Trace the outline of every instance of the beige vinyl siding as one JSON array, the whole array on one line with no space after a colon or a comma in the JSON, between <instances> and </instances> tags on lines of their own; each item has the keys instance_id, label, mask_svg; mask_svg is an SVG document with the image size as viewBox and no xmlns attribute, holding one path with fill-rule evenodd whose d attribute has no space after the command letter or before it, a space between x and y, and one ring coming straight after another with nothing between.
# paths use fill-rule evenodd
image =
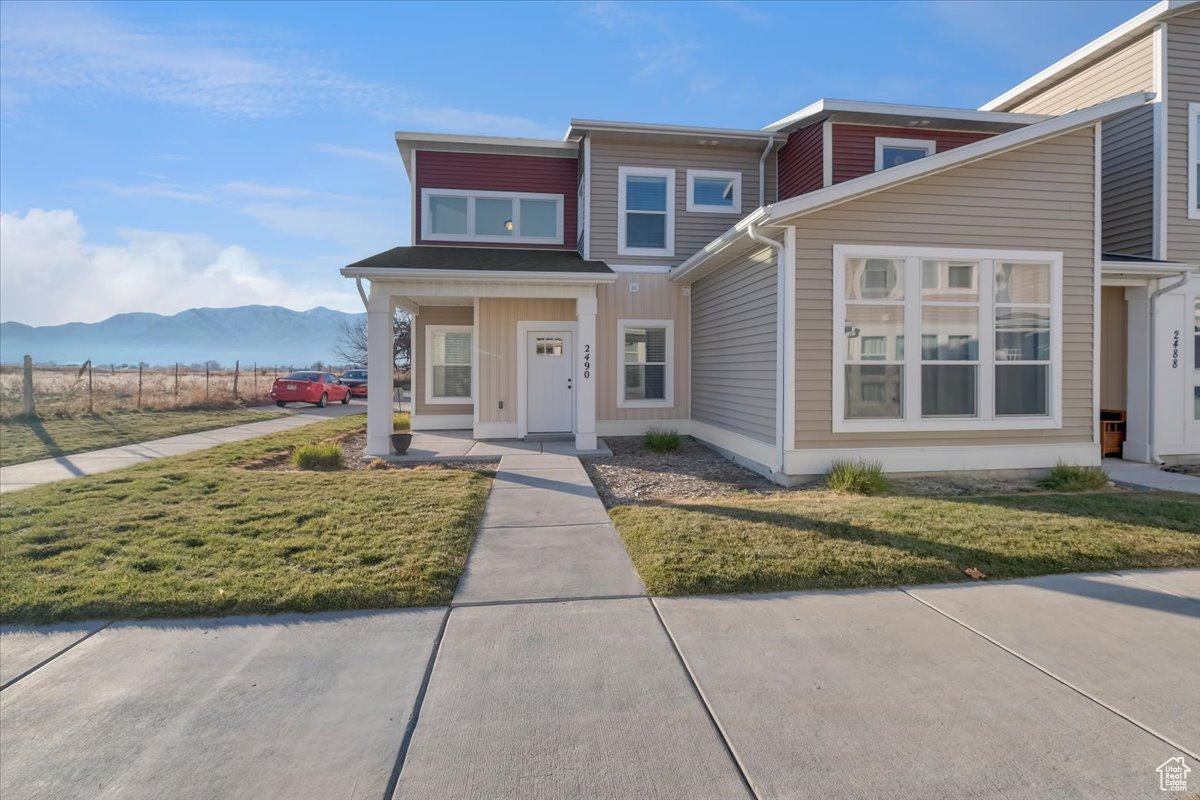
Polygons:
<instances>
[{"instance_id":1,"label":"beige vinyl siding","mask_svg":"<svg viewBox=\"0 0 1200 800\"><path fill-rule=\"evenodd\" d=\"M469 306L421 306L416 320L413 344L412 395L415 414L444 415L473 414L472 404L429 404L425 403L426 337L426 328L430 325L473 325L473 309Z\"/></svg>"},{"instance_id":2,"label":"beige vinyl siding","mask_svg":"<svg viewBox=\"0 0 1200 800\"><path fill-rule=\"evenodd\" d=\"M1100 408L1105 409L1126 410L1127 360L1127 308L1122 287L1101 287L1101 355L1100 378Z\"/></svg>"},{"instance_id":3,"label":"beige vinyl siding","mask_svg":"<svg viewBox=\"0 0 1200 800\"><path fill-rule=\"evenodd\" d=\"M478 388L476 396L480 405L479 422L517 422L517 383L518 357L517 322L547 320L574 322L576 318L575 300L566 299L479 298L479 303ZM498 408L503 401L504 409Z\"/></svg>"},{"instance_id":4,"label":"beige vinyl siding","mask_svg":"<svg viewBox=\"0 0 1200 800\"><path fill-rule=\"evenodd\" d=\"M632 143L608 141L596 136L591 143L591 257L617 264L648 264L671 265L678 264L718 236L759 205L758 164L762 149L699 146L686 144L664 145L645 142ZM618 255L617 239L618 223L618 167L675 168L675 232L673 257L639 257ZM740 171L742 175L742 209L740 214L690 213L686 211L686 174L689 169ZM766 165L768 198L775 196L776 159L769 158Z\"/></svg>"},{"instance_id":5,"label":"beige vinyl siding","mask_svg":"<svg viewBox=\"0 0 1200 800\"><path fill-rule=\"evenodd\" d=\"M1093 213L1094 143L1091 128L969 164L799 218L796 224L797 293L796 442L797 449L856 446L1092 442L1093 436L1092 410L1094 267ZM1063 430L1029 432L999 430L971 432L832 433L832 247L838 243L1063 251Z\"/></svg>"},{"instance_id":6,"label":"beige vinyl siding","mask_svg":"<svg viewBox=\"0 0 1200 800\"><path fill-rule=\"evenodd\" d=\"M1191 200L1188 196L1188 102L1200 102L1200 10L1170 18L1167 27L1167 143L1168 153L1167 176L1167 257L1194 263L1200 262L1200 219L1189 219L1187 211Z\"/></svg>"},{"instance_id":7,"label":"beige vinyl siding","mask_svg":"<svg viewBox=\"0 0 1200 800\"><path fill-rule=\"evenodd\" d=\"M1102 234L1104 251L1150 257L1153 249L1153 192L1154 154L1153 131L1154 105L1147 105L1105 122L1102 127Z\"/></svg>"},{"instance_id":8,"label":"beige vinyl siding","mask_svg":"<svg viewBox=\"0 0 1200 800\"><path fill-rule=\"evenodd\" d=\"M1154 91L1153 46L1153 35L1149 33L1064 78L1037 94L1003 110L1027 113L1060 114L1140 91Z\"/></svg>"},{"instance_id":9,"label":"beige vinyl siding","mask_svg":"<svg viewBox=\"0 0 1200 800\"><path fill-rule=\"evenodd\" d=\"M621 273L615 283L598 285L595 356L597 382L596 418L601 421L624 420L663 420L688 418L690 393L688 384L689 354L689 304L684 287L669 282L665 274ZM673 351L671 355L673 406L643 408L618 408L618 397L620 389L618 377L622 365L623 353L618 337L618 322L622 320L673 320ZM632 284L637 284L637 292L631 291Z\"/></svg>"},{"instance_id":10,"label":"beige vinyl siding","mask_svg":"<svg viewBox=\"0 0 1200 800\"><path fill-rule=\"evenodd\" d=\"M762 248L692 284L692 418L696 420L764 442L774 442L776 429L777 273L772 249Z\"/></svg>"}]
</instances>

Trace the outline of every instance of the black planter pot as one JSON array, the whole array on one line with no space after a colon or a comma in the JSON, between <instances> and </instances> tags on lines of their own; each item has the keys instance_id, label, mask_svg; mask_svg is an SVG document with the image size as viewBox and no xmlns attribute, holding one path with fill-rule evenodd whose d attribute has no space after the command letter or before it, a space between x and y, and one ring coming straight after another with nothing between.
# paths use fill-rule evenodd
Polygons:
<instances>
[{"instance_id":1,"label":"black planter pot","mask_svg":"<svg viewBox=\"0 0 1200 800\"><path fill-rule=\"evenodd\" d=\"M398 455L404 455L411 444L413 435L409 433L390 434L391 447L394 453Z\"/></svg>"}]
</instances>

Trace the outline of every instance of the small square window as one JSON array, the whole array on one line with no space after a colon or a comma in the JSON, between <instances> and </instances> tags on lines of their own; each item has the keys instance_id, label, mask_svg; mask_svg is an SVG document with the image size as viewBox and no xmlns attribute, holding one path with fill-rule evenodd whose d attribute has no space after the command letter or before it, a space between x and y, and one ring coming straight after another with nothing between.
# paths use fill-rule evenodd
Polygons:
<instances>
[{"instance_id":1,"label":"small square window","mask_svg":"<svg viewBox=\"0 0 1200 800\"><path fill-rule=\"evenodd\" d=\"M455 196L434 196L429 198L430 219L430 230L436 234L448 234L465 235L467 231L467 216L468 198Z\"/></svg>"},{"instance_id":2,"label":"small square window","mask_svg":"<svg viewBox=\"0 0 1200 800\"><path fill-rule=\"evenodd\" d=\"M687 170L687 211L694 213L741 213L742 176L740 172L725 171Z\"/></svg>"},{"instance_id":3,"label":"small square window","mask_svg":"<svg viewBox=\"0 0 1200 800\"><path fill-rule=\"evenodd\" d=\"M935 154L936 150L936 140L931 140L881 137L876 137L875 142L875 167L876 171L898 166Z\"/></svg>"}]
</instances>

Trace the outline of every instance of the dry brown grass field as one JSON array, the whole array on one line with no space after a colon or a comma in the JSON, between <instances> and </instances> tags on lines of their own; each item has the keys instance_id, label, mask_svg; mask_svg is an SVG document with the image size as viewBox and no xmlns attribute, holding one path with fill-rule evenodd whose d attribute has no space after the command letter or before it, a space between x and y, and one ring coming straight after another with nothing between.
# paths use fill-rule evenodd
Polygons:
<instances>
[{"instance_id":1,"label":"dry brown grass field","mask_svg":"<svg viewBox=\"0 0 1200 800\"><path fill-rule=\"evenodd\" d=\"M286 374L288 368L264 368L240 370L237 397L233 394L234 374L232 370L211 371L206 377L205 369L180 365L177 382L175 368L145 368L142 372L140 402L138 368L95 367L91 377L91 410L97 414L130 410L186 410L221 409L270 403L268 395L274 377ZM89 410L88 374L77 366L35 366L33 376L36 413L43 418L86 414ZM20 365L1 365L0 370L0 418L8 419L21 413L22 371Z\"/></svg>"}]
</instances>

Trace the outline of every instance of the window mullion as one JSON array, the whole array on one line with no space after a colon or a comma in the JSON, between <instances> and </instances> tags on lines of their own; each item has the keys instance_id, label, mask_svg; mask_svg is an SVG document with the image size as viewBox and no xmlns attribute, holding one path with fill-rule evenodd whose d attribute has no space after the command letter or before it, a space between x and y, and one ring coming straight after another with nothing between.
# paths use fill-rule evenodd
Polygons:
<instances>
[{"instance_id":1,"label":"window mullion","mask_svg":"<svg viewBox=\"0 0 1200 800\"><path fill-rule=\"evenodd\" d=\"M922 347L921 332L922 317L921 308L921 289L920 258L910 256L904 259L904 315L905 349L903 376L904 408L903 415L906 422L915 423L920 421L921 399L920 395Z\"/></svg>"},{"instance_id":2,"label":"window mullion","mask_svg":"<svg viewBox=\"0 0 1200 800\"><path fill-rule=\"evenodd\" d=\"M996 312L994 300L994 259L984 259L980 261L979 290L979 339L978 354L979 364L977 377L978 405L979 420L989 420L994 418L995 397L994 392L995 368L995 322Z\"/></svg>"},{"instance_id":3,"label":"window mullion","mask_svg":"<svg viewBox=\"0 0 1200 800\"><path fill-rule=\"evenodd\" d=\"M523 237L520 216L521 203L519 198L514 197L511 199L510 218L513 224L512 239L517 240Z\"/></svg>"}]
</instances>

